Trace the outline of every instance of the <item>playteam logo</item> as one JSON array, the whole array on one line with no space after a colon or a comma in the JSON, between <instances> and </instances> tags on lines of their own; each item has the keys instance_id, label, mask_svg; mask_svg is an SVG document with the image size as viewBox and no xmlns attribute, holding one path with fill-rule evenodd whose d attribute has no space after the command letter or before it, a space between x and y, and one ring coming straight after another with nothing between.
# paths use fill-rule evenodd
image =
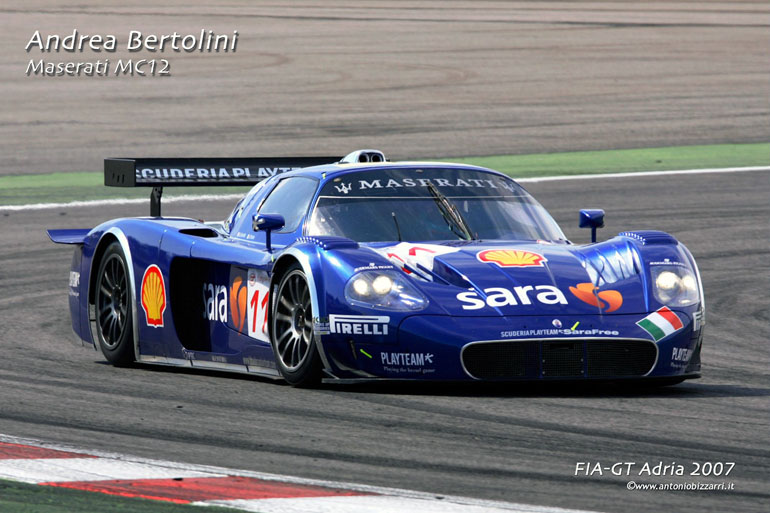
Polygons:
<instances>
[{"instance_id":1,"label":"playteam logo","mask_svg":"<svg viewBox=\"0 0 770 513\"><path fill-rule=\"evenodd\" d=\"M674 347L672 353L672 361L684 362L686 363L690 361L691 358L694 351L693 349L685 348Z\"/></svg>"},{"instance_id":2,"label":"playteam logo","mask_svg":"<svg viewBox=\"0 0 770 513\"><path fill-rule=\"evenodd\" d=\"M396 353L380 352L382 365L395 366L417 366L422 367L428 364L433 364L434 355L431 353Z\"/></svg>"},{"instance_id":3,"label":"playteam logo","mask_svg":"<svg viewBox=\"0 0 770 513\"><path fill-rule=\"evenodd\" d=\"M155 327L164 327L163 316L166 306L166 295L165 286L162 274L158 266L153 264L146 269L142 279L141 296L141 303L146 315L146 322L148 326Z\"/></svg>"},{"instance_id":4,"label":"playteam logo","mask_svg":"<svg viewBox=\"0 0 770 513\"><path fill-rule=\"evenodd\" d=\"M531 267L538 266L542 267L547 260L545 257L537 253L523 250L498 249L486 250L482 251L477 254L477 259L482 262L497 264L500 267Z\"/></svg>"}]
</instances>

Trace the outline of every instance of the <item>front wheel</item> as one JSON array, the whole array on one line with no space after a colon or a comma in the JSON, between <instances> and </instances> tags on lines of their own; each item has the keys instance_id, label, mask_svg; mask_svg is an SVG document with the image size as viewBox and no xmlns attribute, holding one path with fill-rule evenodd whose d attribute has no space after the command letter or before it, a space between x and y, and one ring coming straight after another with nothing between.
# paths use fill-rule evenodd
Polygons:
<instances>
[{"instance_id":1,"label":"front wheel","mask_svg":"<svg viewBox=\"0 0 770 513\"><path fill-rule=\"evenodd\" d=\"M96 328L99 345L104 356L112 364L118 366L125 366L130 364L135 360L134 349L132 309L131 304L132 299L130 289L128 270L125 256L119 243L115 242L108 246L103 256L98 269L95 294L96 318Z\"/></svg>"},{"instance_id":2,"label":"front wheel","mask_svg":"<svg viewBox=\"0 0 770 513\"><path fill-rule=\"evenodd\" d=\"M278 367L285 380L293 386L307 386L317 383L320 377L321 365L313 334L313 317L312 300L306 276L298 264L294 264L289 268L280 281L272 305L271 340Z\"/></svg>"}]
</instances>

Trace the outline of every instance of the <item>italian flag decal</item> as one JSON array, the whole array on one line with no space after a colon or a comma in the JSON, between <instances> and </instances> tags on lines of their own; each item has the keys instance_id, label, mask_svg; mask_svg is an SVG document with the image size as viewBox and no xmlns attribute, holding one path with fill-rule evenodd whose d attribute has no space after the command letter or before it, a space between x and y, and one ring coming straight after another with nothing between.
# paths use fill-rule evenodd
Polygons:
<instances>
[{"instance_id":1,"label":"italian flag decal","mask_svg":"<svg viewBox=\"0 0 770 513\"><path fill-rule=\"evenodd\" d=\"M636 323L640 327L651 335L655 342L658 341L682 328L683 324L679 317L667 307L662 307Z\"/></svg>"}]
</instances>

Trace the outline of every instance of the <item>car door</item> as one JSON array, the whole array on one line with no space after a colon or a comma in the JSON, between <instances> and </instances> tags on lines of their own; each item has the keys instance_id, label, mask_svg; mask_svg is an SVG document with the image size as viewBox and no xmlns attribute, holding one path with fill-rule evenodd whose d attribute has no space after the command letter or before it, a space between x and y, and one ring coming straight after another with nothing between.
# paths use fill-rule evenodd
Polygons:
<instances>
[{"instance_id":1,"label":"car door","mask_svg":"<svg viewBox=\"0 0 770 513\"><path fill-rule=\"evenodd\" d=\"M285 227L272 235L273 246L277 249L292 243L302 232L304 218L318 186L318 179L299 176L279 179L274 185L266 184L267 194L262 193L244 202L242 212L232 218L231 237L200 237L191 242L190 259L181 259L174 267L180 299L186 301L190 312L188 326L178 330L183 344L188 349L230 355L246 355L255 347L269 347L267 324L267 310L269 303L269 271L272 264L271 254L265 250L265 233L252 231L251 220L257 212L283 215L286 221Z\"/></svg>"}]
</instances>

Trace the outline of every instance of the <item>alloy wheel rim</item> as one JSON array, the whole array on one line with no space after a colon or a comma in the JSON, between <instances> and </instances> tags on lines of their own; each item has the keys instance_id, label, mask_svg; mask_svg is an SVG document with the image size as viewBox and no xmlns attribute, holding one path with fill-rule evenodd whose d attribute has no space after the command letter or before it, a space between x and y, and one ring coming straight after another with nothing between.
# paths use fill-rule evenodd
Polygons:
<instances>
[{"instance_id":1,"label":"alloy wheel rim","mask_svg":"<svg viewBox=\"0 0 770 513\"><path fill-rule=\"evenodd\" d=\"M290 371L298 369L306 360L310 352L313 328L312 317L312 308L309 288L303 274L296 269L284 280L278 293L278 298L273 326L274 340L277 354L283 366Z\"/></svg>"},{"instance_id":2,"label":"alloy wheel rim","mask_svg":"<svg viewBox=\"0 0 770 513\"><path fill-rule=\"evenodd\" d=\"M125 269L122 259L117 255L111 255L107 260L104 266L104 270L100 278L97 303L97 318L103 342L109 349L114 349L119 343L126 326L128 302L128 289Z\"/></svg>"}]
</instances>

